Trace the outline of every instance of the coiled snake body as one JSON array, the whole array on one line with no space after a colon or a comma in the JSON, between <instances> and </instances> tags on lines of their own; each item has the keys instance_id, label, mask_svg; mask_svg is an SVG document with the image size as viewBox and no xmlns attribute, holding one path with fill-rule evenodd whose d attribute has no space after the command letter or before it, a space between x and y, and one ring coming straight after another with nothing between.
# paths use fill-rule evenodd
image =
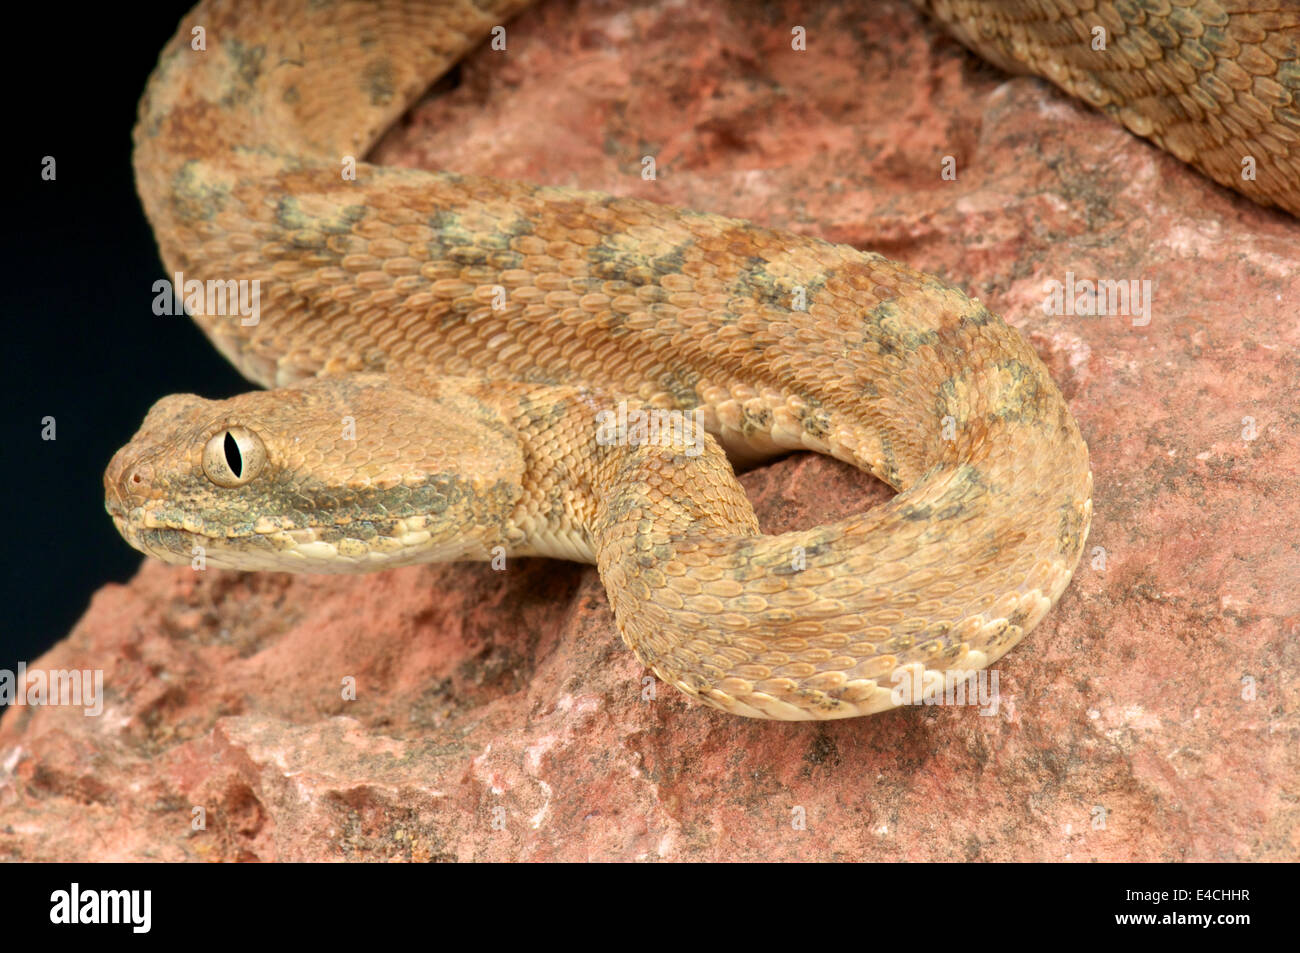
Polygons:
<instances>
[{"instance_id":1,"label":"coiled snake body","mask_svg":"<svg viewBox=\"0 0 1300 953\"><path fill-rule=\"evenodd\" d=\"M257 320L199 296L188 302L196 322L248 378L269 389L218 402L181 394L160 401L105 473L107 507L129 543L166 561L255 570L357 572L432 560L537 554L596 563L624 640L660 677L705 703L746 716L788 719L851 717L896 706L898 675L910 672L926 684L994 662L1043 617L1068 584L1089 530L1092 482L1086 447L1061 395L1022 336L952 286L876 255L735 220L592 193L354 163L429 83L524 2L205 2L183 21L150 80L135 133L137 182L169 275L261 290ZM1262 171L1243 191L1298 211L1297 15L1292 5L1142 4L1098 3L1095 15L1064 15L1051 4L931 2L923 5L998 63L1035 67L1224 182L1238 167L1235 154L1254 147ZM828 526L763 536L727 459L753 461L798 448L827 453L871 472L900 492L887 504ZM1124 64L1087 72L1085 50L1096 19L1110 26ZM1227 67L1206 73L1195 50L1218 50L1237 44ZM1218 112L1199 102L1221 85L1241 94Z\"/></svg>"}]
</instances>

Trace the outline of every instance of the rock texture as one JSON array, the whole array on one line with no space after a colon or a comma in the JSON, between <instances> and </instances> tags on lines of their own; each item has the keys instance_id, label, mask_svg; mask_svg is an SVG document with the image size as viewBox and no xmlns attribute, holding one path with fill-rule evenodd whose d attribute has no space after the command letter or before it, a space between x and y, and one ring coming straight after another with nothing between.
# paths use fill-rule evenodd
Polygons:
<instances>
[{"instance_id":1,"label":"rock texture","mask_svg":"<svg viewBox=\"0 0 1300 953\"><path fill-rule=\"evenodd\" d=\"M1089 552L1057 609L998 666L1001 706L989 717L972 707L922 707L828 725L751 722L699 707L651 680L620 642L595 570L553 562L421 567L355 579L199 572L146 563L130 586L105 586L69 637L31 667L103 669L107 702L100 718L62 707L14 708L0 722L0 857L27 859L305 860L309 859L526 860L837 859L1293 860L1300 855L1300 520L1299 516L1300 222L1254 207L1036 80L1010 79L979 63L899 1L862 2L811 14L738 0L696 4L548 2L509 25L507 53L480 50L379 149L380 160L593 188L758 220L879 251L957 282L1025 332L1052 369L1090 442L1097 491ZM830 460L800 456L744 478L770 532L828 520L888 498L888 489ZM1151 282L1149 324L1128 315L1044 314L1049 283L1080 279ZM791 50L793 27L806 28L807 52ZM657 177L642 179L643 157L654 156Z\"/></svg>"}]
</instances>

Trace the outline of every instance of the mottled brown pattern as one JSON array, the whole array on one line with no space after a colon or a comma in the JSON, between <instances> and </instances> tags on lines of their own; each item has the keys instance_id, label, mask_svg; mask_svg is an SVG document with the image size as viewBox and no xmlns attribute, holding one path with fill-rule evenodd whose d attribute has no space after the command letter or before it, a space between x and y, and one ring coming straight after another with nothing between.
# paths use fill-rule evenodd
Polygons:
<instances>
[{"instance_id":1,"label":"mottled brown pattern","mask_svg":"<svg viewBox=\"0 0 1300 953\"><path fill-rule=\"evenodd\" d=\"M1275 205L1300 216L1300 5L1293 0L1025 0L993 4L982 0L914 0L921 7L945 24L959 40L1005 70L1036 74L1103 111L1135 133L1149 139L1218 182L1264 205ZM1242 175L1247 158L1253 162L1253 175Z\"/></svg>"},{"instance_id":2,"label":"mottled brown pattern","mask_svg":"<svg viewBox=\"0 0 1300 953\"><path fill-rule=\"evenodd\" d=\"M743 715L791 719L845 717L889 708L894 675L986 666L1015 644L1060 597L1082 552L1092 508L1087 450L1059 392L1024 339L955 288L879 256L738 221L573 190L356 164L355 181L340 174L429 82L523 3L263 3L205 3L182 22L143 99L134 155L139 186L167 268L193 278L260 282L261 320L249 327L236 315L195 313L196 322L252 381L278 389L214 403L181 396L163 400L105 474L110 512L131 543L171 561L190 562L197 542L214 565L352 572L424 560L534 553L596 562L625 641L662 677L700 700ZM889 504L832 525L765 537L723 454L752 461L794 448L829 453L879 475L901 492ZM697 457L681 445L597 446L595 416L623 401L634 408L697 409L710 434ZM267 462L240 486L223 488L204 477L203 447L232 427L245 428L265 445ZM1295 180L1261 175L1267 199L1291 208ZM193 24L207 29L207 50L189 49ZM936 2L929 6L962 28L962 12ZM1285 103L1272 114L1282 142L1289 120ZM1062 21L1051 14L1047 32L1059 46ZM1282 63L1285 43L1258 41ZM1002 4L997 11L1047 9L1046 5ZM1170 22L1187 28L1185 7Z\"/></svg>"}]
</instances>

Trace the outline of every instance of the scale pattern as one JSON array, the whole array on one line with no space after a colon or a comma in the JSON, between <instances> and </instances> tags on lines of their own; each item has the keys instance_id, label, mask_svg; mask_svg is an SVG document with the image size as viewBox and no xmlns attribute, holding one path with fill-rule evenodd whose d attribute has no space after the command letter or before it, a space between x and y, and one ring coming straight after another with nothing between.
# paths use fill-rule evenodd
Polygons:
<instances>
[{"instance_id":1,"label":"scale pattern","mask_svg":"<svg viewBox=\"0 0 1300 953\"><path fill-rule=\"evenodd\" d=\"M105 473L107 506L123 536L146 553L189 564L198 545L214 566L340 572L505 553L550 555L596 563L625 641L659 676L701 701L741 715L786 719L841 718L895 707L900 674L928 688L997 660L1045 615L1068 584L1090 528L1092 479L1085 445L1060 393L1024 338L959 290L878 255L725 218L599 194L355 163L355 179L341 173L442 71L525 3L436 0L368 3L213 0L193 10L163 53L141 104L134 159L140 193L168 272L203 281L260 283L259 320L193 300L193 319L248 378L272 390L214 402L182 394L160 401ZM922 4L995 63L1032 66L1247 195L1296 211L1295 8L1258 0L1238 12L1230 3L930 3ZM762 535L726 457L755 461L795 448L827 453L874 473L900 492L890 503L834 524L777 536ZM597 440L599 416L650 410L701 423L707 435ZM1244 135L1260 158L1258 179L1246 186L1232 175ZM1102 60L1083 46L1098 16L1111 29L1112 55Z\"/></svg>"}]
</instances>

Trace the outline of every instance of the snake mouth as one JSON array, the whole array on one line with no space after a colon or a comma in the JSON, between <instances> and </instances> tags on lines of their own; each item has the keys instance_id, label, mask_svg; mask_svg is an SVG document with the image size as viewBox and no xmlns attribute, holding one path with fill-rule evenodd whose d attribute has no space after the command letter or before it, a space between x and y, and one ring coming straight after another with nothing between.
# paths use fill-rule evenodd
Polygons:
<instances>
[{"instance_id":1,"label":"snake mouth","mask_svg":"<svg viewBox=\"0 0 1300 953\"><path fill-rule=\"evenodd\" d=\"M172 565L250 571L273 571L330 574L370 572L434 561L485 561L493 557L489 547L480 539L459 535L444 539L431 532L432 520L422 516L383 523L384 533L376 532L374 523L356 525L351 533L333 526L286 529L270 520L230 529L223 535L213 535L192 519L178 520L172 515L138 506L127 511L110 503L106 506L119 533L135 550Z\"/></svg>"},{"instance_id":2,"label":"snake mouth","mask_svg":"<svg viewBox=\"0 0 1300 953\"><path fill-rule=\"evenodd\" d=\"M143 507L127 508L110 497L105 507L119 533L132 547L146 555L173 565L187 565L198 553L194 547L200 547L202 551L219 549L221 540L168 523Z\"/></svg>"}]
</instances>

